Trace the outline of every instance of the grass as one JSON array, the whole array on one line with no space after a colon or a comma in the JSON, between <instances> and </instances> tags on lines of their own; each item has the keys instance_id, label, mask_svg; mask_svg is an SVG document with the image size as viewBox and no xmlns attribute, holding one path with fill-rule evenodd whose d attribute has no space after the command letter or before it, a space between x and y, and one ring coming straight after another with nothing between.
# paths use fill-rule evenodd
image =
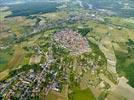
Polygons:
<instances>
[{"instance_id":1,"label":"grass","mask_svg":"<svg viewBox=\"0 0 134 100\"><path fill-rule=\"evenodd\" d=\"M9 74L9 70L4 70L6 71L0 72L0 80L2 80L8 76Z\"/></svg>"},{"instance_id":2,"label":"grass","mask_svg":"<svg viewBox=\"0 0 134 100\"><path fill-rule=\"evenodd\" d=\"M71 92L69 100L96 100L94 96L90 90L91 89L87 89L83 90L75 90L72 94Z\"/></svg>"},{"instance_id":3,"label":"grass","mask_svg":"<svg viewBox=\"0 0 134 100\"><path fill-rule=\"evenodd\" d=\"M42 14L42 16L45 16L47 19L50 19L50 21L54 22L53 21L58 21L59 19L67 19L68 16L66 12L59 11L60 12L46 13L46 14ZM50 18L51 18L51 19Z\"/></svg>"},{"instance_id":4,"label":"grass","mask_svg":"<svg viewBox=\"0 0 134 100\"><path fill-rule=\"evenodd\" d=\"M55 91L51 91L46 98L46 100L68 100L66 96L62 95L62 94Z\"/></svg>"},{"instance_id":5,"label":"grass","mask_svg":"<svg viewBox=\"0 0 134 100\"><path fill-rule=\"evenodd\" d=\"M64 85L63 88L64 89L60 92L52 91L49 92L46 98L46 100L68 100L68 85ZM43 100L44 100L44 98L42 94L40 99ZM44 90L43 93L44 95Z\"/></svg>"},{"instance_id":6,"label":"grass","mask_svg":"<svg viewBox=\"0 0 134 100\"><path fill-rule=\"evenodd\" d=\"M4 50L1 50L0 55L0 62L3 62L1 63L0 64L0 72L5 71L3 70L11 69L17 67L18 67L19 64L23 61L24 55L24 54L21 48L19 47L15 47L15 52L13 48L9 48Z\"/></svg>"},{"instance_id":7,"label":"grass","mask_svg":"<svg viewBox=\"0 0 134 100\"><path fill-rule=\"evenodd\" d=\"M3 21L5 17L11 14L11 12L9 11L4 11L6 12L1 11L0 14L0 20Z\"/></svg>"},{"instance_id":8,"label":"grass","mask_svg":"<svg viewBox=\"0 0 134 100\"><path fill-rule=\"evenodd\" d=\"M9 53L12 52L8 49L4 50L0 50L0 72L3 71L3 70L6 65L10 60L12 57L13 56Z\"/></svg>"},{"instance_id":9,"label":"grass","mask_svg":"<svg viewBox=\"0 0 134 100\"><path fill-rule=\"evenodd\" d=\"M134 28L134 20L130 18L124 19L126 18L116 17L106 17L107 20L111 23L118 26L122 26L127 28L132 29ZM117 24L117 22L118 22L118 23Z\"/></svg>"},{"instance_id":10,"label":"grass","mask_svg":"<svg viewBox=\"0 0 134 100\"><path fill-rule=\"evenodd\" d=\"M127 53L117 52L116 50L117 64L117 73L118 71L119 75L124 76L129 80L128 83L129 84L133 87L134 87L134 79L133 74L134 76L134 61L133 63L134 59L133 57L128 57L130 56L128 52L128 55ZM132 53L131 56L133 55Z\"/></svg>"},{"instance_id":11,"label":"grass","mask_svg":"<svg viewBox=\"0 0 134 100\"><path fill-rule=\"evenodd\" d=\"M24 57L23 62L22 60L22 65L29 64L29 62L30 58L28 57Z\"/></svg>"},{"instance_id":12,"label":"grass","mask_svg":"<svg viewBox=\"0 0 134 100\"><path fill-rule=\"evenodd\" d=\"M50 93L49 93L47 97L48 100L56 100L57 96Z\"/></svg>"}]
</instances>

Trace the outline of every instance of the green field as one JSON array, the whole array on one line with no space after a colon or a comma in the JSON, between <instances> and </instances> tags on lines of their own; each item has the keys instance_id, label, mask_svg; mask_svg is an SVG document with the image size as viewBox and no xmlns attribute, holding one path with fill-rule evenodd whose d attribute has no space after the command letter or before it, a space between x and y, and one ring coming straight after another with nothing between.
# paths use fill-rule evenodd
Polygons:
<instances>
[{"instance_id":1,"label":"green field","mask_svg":"<svg viewBox=\"0 0 134 100\"><path fill-rule=\"evenodd\" d=\"M6 65L10 60L12 56L10 53L11 53L11 50L9 49L5 49L7 50L0 50L0 72L3 70Z\"/></svg>"},{"instance_id":2,"label":"green field","mask_svg":"<svg viewBox=\"0 0 134 100\"><path fill-rule=\"evenodd\" d=\"M9 11L4 11L6 12L1 11L0 14L0 20L3 21L5 17L11 14L11 12Z\"/></svg>"},{"instance_id":3,"label":"green field","mask_svg":"<svg viewBox=\"0 0 134 100\"><path fill-rule=\"evenodd\" d=\"M122 53L118 53L117 56L117 73L118 71L119 75L122 75L126 77L129 81L128 83L133 87L134 87L134 76L133 78L134 74L134 61L133 63L134 59L134 58L132 58L128 57L128 54Z\"/></svg>"},{"instance_id":4,"label":"green field","mask_svg":"<svg viewBox=\"0 0 134 100\"><path fill-rule=\"evenodd\" d=\"M126 43L127 48L128 46L127 50L128 48L128 53L121 52L117 51L114 53L116 53L117 61L117 72L120 74L118 75L123 75L124 76L129 80L128 83L129 84L133 87L134 87L134 76L133 78L134 74L134 41L130 40L128 40L130 41Z\"/></svg>"},{"instance_id":5,"label":"green field","mask_svg":"<svg viewBox=\"0 0 134 100\"><path fill-rule=\"evenodd\" d=\"M83 90L75 90L72 94L71 92L69 100L96 100L94 96L90 90L91 89L87 89Z\"/></svg>"}]
</instances>

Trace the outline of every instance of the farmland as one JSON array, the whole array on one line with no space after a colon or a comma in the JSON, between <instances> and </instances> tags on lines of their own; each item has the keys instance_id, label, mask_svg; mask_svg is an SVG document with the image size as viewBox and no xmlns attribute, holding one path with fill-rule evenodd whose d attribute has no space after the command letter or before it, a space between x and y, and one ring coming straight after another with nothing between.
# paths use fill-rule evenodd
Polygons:
<instances>
[{"instance_id":1,"label":"farmland","mask_svg":"<svg viewBox=\"0 0 134 100\"><path fill-rule=\"evenodd\" d=\"M86 90L76 90L71 94L70 95L70 99L68 100L96 100L94 96L90 90L88 89L84 89Z\"/></svg>"},{"instance_id":2,"label":"farmland","mask_svg":"<svg viewBox=\"0 0 134 100\"><path fill-rule=\"evenodd\" d=\"M103 0L99 1L95 0L71 0L73 1L68 0L64 1L58 0L51 0L51 2L47 1L48 2L40 2L36 4L37 1L29 1L30 2L26 3L13 4L7 5L0 10L2 14L0 17L1 20L0 25L0 72L0 99L27 100L96 100L133 100L134 88L134 36L134 20L130 9L133 5L132 6L133 2L129 1L126 5L126 1L112 0L107 1ZM116 11L117 5L119 5L118 11ZM29 6L31 2L32 2L33 6ZM23 10L18 7L24 7ZM5 7L9 5L9 8ZM110 4L107 2L112 2ZM124 14L128 13L128 15Z\"/></svg>"}]
</instances>

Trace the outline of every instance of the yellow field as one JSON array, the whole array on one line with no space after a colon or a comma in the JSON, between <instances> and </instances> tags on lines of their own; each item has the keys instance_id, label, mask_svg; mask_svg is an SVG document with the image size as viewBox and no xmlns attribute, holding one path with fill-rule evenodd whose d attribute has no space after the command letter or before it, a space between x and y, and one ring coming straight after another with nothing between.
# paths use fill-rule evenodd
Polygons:
<instances>
[{"instance_id":1,"label":"yellow field","mask_svg":"<svg viewBox=\"0 0 134 100\"><path fill-rule=\"evenodd\" d=\"M68 100L68 85L64 85L63 87L63 91L62 89L61 94L60 92L52 91L49 93L46 100Z\"/></svg>"},{"instance_id":2,"label":"yellow field","mask_svg":"<svg viewBox=\"0 0 134 100\"><path fill-rule=\"evenodd\" d=\"M9 72L8 68L7 70L5 70L2 72L0 72L0 80L2 80L8 76Z\"/></svg>"}]
</instances>

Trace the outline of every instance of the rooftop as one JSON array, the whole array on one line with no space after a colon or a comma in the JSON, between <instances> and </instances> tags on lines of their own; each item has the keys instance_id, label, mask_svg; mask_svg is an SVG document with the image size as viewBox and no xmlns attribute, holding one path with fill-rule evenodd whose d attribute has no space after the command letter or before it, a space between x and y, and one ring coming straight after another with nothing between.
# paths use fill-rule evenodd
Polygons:
<instances>
[{"instance_id":1,"label":"rooftop","mask_svg":"<svg viewBox=\"0 0 134 100\"><path fill-rule=\"evenodd\" d=\"M86 38L82 36L77 32L70 29L65 29L61 31L54 34L54 40L58 43L65 47L66 48L70 50L71 54L80 54L85 52L89 52L90 49L89 44Z\"/></svg>"}]
</instances>

